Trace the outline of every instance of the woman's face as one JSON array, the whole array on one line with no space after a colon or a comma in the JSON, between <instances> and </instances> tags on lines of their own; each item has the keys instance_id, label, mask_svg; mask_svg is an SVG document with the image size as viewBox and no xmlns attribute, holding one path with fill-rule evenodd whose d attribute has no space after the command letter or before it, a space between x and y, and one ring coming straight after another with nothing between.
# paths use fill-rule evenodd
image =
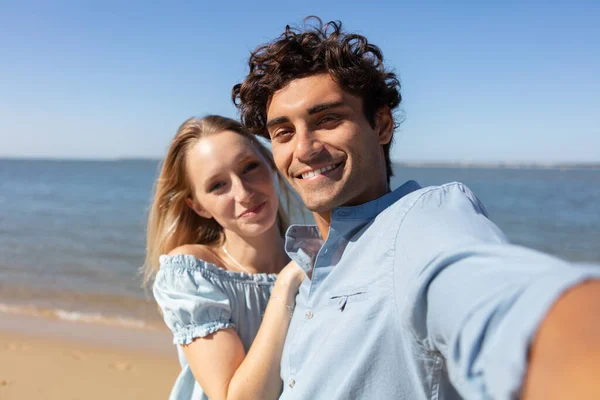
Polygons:
<instances>
[{"instance_id":1,"label":"woman's face","mask_svg":"<svg viewBox=\"0 0 600 400\"><path fill-rule=\"evenodd\" d=\"M226 230L234 232L243 237L260 235L272 227L276 220L279 202L274 184L274 174L265 160L252 143L241 135L232 131L225 131L199 139L189 150L186 167L192 187L194 200L189 199L188 204L202 217L213 218Z\"/></svg>"}]
</instances>

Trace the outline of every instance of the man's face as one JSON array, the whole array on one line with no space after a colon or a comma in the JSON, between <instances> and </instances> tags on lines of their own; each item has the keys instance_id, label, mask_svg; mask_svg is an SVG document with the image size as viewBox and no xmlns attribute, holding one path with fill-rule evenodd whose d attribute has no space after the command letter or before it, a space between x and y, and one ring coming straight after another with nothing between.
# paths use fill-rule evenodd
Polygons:
<instances>
[{"instance_id":1,"label":"man's face","mask_svg":"<svg viewBox=\"0 0 600 400\"><path fill-rule=\"evenodd\" d=\"M272 141L274 160L279 170L298 193L311 211L320 213L329 211L335 207L358 205L378 198L387 191L386 169L382 146L391 139L393 124L390 112L382 113L373 129L364 115L361 99L346 92L327 74L320 74L294 80L274 94L267 108L267 128Z\"/></svg>"}]
</instances>

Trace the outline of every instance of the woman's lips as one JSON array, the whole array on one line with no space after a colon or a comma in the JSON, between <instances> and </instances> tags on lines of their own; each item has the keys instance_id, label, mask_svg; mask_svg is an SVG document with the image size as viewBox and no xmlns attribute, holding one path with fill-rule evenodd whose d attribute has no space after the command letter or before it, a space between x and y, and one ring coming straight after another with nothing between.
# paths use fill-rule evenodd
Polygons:
<instances>
[{"instance_id":1,"label":"woman's lips","mask_svg":"<svg viewBox=\"0 0 600 400\"><path fill-rule=\"evenodd\" d=\"M266 201L265 201L243 212L239 217L242 218L248 218L256 215L261 212L264 208L266 204Z\"/></svg>"}]
</instances>

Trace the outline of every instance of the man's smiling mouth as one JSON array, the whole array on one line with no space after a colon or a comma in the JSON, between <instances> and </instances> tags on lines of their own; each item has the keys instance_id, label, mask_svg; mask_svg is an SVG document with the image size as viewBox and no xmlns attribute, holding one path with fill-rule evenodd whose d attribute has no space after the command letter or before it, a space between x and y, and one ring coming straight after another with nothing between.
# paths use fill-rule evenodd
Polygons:
<instances>
[{"instance_id":1,"label":"man's smiling mouth","mask_svg":"<svg viewBox=\"0 0 600 400\"><path fill-rule=\"evenodd\" d=\"M334 164L320 168L304 172L297 176L297 178L304 179L310 179L320 175L323 175L327 172L336 169L342 165L342 163L337 163L339 164Z\"/></svg>"}]
</instances>

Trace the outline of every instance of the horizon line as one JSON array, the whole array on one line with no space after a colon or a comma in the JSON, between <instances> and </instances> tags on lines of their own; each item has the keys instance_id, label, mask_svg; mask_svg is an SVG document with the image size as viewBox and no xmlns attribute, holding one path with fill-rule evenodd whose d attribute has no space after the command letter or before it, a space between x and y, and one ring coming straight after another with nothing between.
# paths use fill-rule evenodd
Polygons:
<instances>
[{"instance_id":1,"label":"horizon line","mask_svg":"<svg viewBox=\"0 0 600 400\"><path fill-rule=\"evenodd\" d=\"M550 161L457 161L435 160L416 160L404 161L392 160L392 164L396 166L415 167L470 167L493 168L585 168L600 169L600 161L558 161L554 162ZM124 157L102 158L49 157L23 156L10 156L0 155L0 160L7 161L27 161L78 162L161 162L163 158L149 157Z\"/></svg>"}]
</instances>

